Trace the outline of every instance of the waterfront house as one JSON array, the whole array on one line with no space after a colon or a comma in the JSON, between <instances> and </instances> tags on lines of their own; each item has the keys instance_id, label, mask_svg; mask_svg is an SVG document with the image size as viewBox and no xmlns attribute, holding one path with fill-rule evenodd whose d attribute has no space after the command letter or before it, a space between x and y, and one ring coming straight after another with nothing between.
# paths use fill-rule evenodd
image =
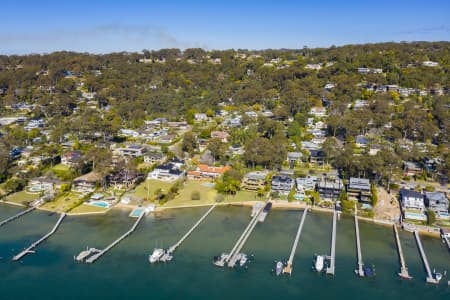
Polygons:
<instances>
[{"instance_id":1,"label":"waterfront house","mask_svg":"<svg viewBox=\"0 0 450 300\"><path fill-rule=\"evenodd\" d=\"M96 188L96 187L103 179L103 177L98 173L94 171L79 177L73 180L72 185L72 191L77 192L84 193L88 193L93 192Z\"/></svg>"},{"instance_id":2,"label":"waterfront house","mask_svg":"<svg viewBox=\"0 0 450 300\"><path fill-rule=\"evenodd\" d=\"M338 178L323 177L317 181L317 190L319 193L321 200L330 201L336 201L344 187L342 180Z\"/></svg>"},{"instance_id":3,"label":"waterfront house","mask_svg":"<svg viewBox=\"0 0 450 300\"><path fill-rule=\"evenodd\" d=\"M371 203L372 197L371 191L371 187L369 179L351 177L347 188L347 192L348 198L352 200L356 200L365 203Z\"/></svg>"},{"instance_id":4,"label":"waterfront house","mask_svg":"<svg viewBox=\"0 0 450 300\"><path fill-rule=\"evenodd\" d=\"M50 192L57 191L61 188L62 184L66 184L68 183L55 178L43 177L38 177L30 180L27 191L32 192Z\"/></svg>"},{"instance_id":5,"label":"waterfront house","mask_svg":"<svg viewBox=\"0 0 450 300\"><path fill-rule=\"evenodd\" d=\"M61 164L71 167L75 165L81 158L81 152L79 151L69 151L61 156Z\"/></svg>"},{"instance_id":6,"label":"waterfront house","mask_svg":"<svg viewBox=\"0 0 450 300\"><path fill-rule=\"evenodd\" d=\"M153 153L149 153L145 155L144 156L144 162L147 163L162 163L166 158L166 156L164 154L156 152L151 152Z\"/></svg>"},{"instance_id":7,"label":"waterfront house","mask_svg":"<svg viewBox=\"0 0 450 300\"><path fill-rule=\"evenodd\" d=\"M107 179L108 183L116 188L123 189L127 189L130 187L143 180L143 174L135 171L131 171L123 169L118 172L117 173L108 175L106 179Z\"/></svg>"},{"instance_id":8,"label":"waterfront house","mask_svg":"<svg viewBox=\"0 0 450 300\"><path fill-rule=\"evenodd\" d=\"M420 164L415 162L404 162L404 176L414 176L421 175L423 170Z\"/></svg>"},{"instance_id":9,"label":"waterfront house","mask_svg":"<svg viewBox=\"0 0 450 300\"><path fill-rule=\"evenodd\" d=\"M406 219L422 221L426 221L428 219L424 213L425 208L423 195L420 193L409 189L401 188L400 191L400 199L403 216Z\"/></svg>"},{"instance_id":10,"label":"waterfront house","mask_svg":"<svg viewBox=\"0 0 450 300\"><path fill-rule=\"evenodd\" d=\"M271 186L271 191L273 192L277 192L280 194L284 195L288 195L292 189L294 185L294 181L290 176L284 175L275 175L272 177Z\"/></svg>"},{"instance_id":11,"label":"waterfront house","mask_svg":"<svg viewBox=\"0 0 450 300\"><path fill-rule=\"evenodd\" d=\"M169 163L168 163L156 167L153 171L148 174L147 179L152 179L171 182L175 181L183 177L184 176L184 172L178 168L175 164Z\"/></svg>"},{"instance_id":12,"label":"waterfront house","mask_svg":"<svg viewBox=\"0 0 450 300\"><path fill-rule=\"evenodd\" d=\"M312 176L308 175L307 177L301 178L302 177L296 178L296 184L297 190L312 191L316 190L317 180L319 179L315 176Z\"/></svg>"},{"instance_id":13,"label":"waterfront house","mask_svg":"<svg viewBox=\"0 0 450 300\"><path fill-rule=\"evenodd\" d=\"M219 167L209 166L205 164L199 164L196 169L196 170L187 172L187 175L189 179L200 180L213 180L224 174L227 171L231 169L229 166L223 166Z\"/></svg>"},{"instance_id":14,"label":"waterfront house","mask_svg":"<svg viewBox=\"0 0 450 300\"><path fill-rule=\"evenodd\" d=\"M117 148L115 151L115 153L123 157L133 157L133 158L142 156L146 151L146 149L144 146L138 145L126 145L126 147L121 148Z\"/></svg>"},{"instance_id":15,"label":"waterfront house","mask_svg":"<svg viewBox=\"0 0 450 300\"><path fill-rule=\"evenodd\" d=\"M241 189L256 191L260 189L264 189L266 185L266 182L267 172L255 171L254 172L250 172L244 175L241 185Z\"/></svg>"},{"instance_id":16,"label":"waterfront house","mask_svg":"<svg viewBox=\"0 0 450 300\"><path fill-rule=\"evenodd\" d=\"M425 192L425 203L428 208L434 211L439 218L449 218L449 201L445 193L441 192Z\"/></svg>"}]
</instances>

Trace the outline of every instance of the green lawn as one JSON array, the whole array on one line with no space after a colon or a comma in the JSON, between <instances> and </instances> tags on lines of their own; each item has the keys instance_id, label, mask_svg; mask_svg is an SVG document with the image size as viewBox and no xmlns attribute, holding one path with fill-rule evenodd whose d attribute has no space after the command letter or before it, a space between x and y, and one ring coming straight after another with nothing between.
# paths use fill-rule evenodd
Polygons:
<instances>
[{"instance_id":1,"label":"green lawn","mask_svg":"<svg viewBox=\"0 0 450 300\"><path fill-rule=\"evenodd\" d=\"M46 203L41 206L44 210L45 209L58 212L66 212L72 209L77 206L80 202L82 197L80 194L72 193L74 192L71 192L60 195L59 197L52 201Z\"/></svg>"},{"instance_id":2,"label":"green lawn","mask_svg":"<svg viewBox=\"0 0 450 300\"><path fill-rule=\"evenodd\" d=\"M9 202L12 202L25 205L26 204L29 202L31 202L39 198L39 193L28 193L24 191L21 191L7 196L5 200Z\"/></svg>"},{"instance_id":3,"label":"green lawn","mask_svg":"<svg viewBox=\"0 0 450 300\"><path fill-rule=\"evenodd\" d=\"M249 191L245 191L241 190L242 191L238 191L235 196L230 195L224 196L224 202L236 202L255 201L259 201L264 200L267 198L264 196L259 198L256 192Z\"/></svg>"},{"instance_id":4,"label":"green lawn","mask_svg":"<svg viewBox=\"0 0 450 300\"><path fill-rule=\"evenodd\" d=\"M92 205L91 205L84 204L80 205L71 210L70 209L70 213L87 213L102 212L106 212L108 209Z\"/></svg>"},{"instance_id":5,"label":"green lawn","mask_svg":"<svg viewBox=\"0 0 450 300\"><path fill-rule=\"evenodd\" d=\"M214 203L216 198L217 192L214 187L204 185L204 182L190 180L185 183L179 191L177 196L172 200L168 201L163 207L184 206L191 205L199 205L210 204ZM193 191L198 191L200 194L200 200L192 200L191 197Z\"/></svg>"},{"instance_id":6,"label":"green lawn","mask_svg":"<svg viewBox=\"0 0 450 300\"><path fill-rule=\"evenodd\" d=\"M59 164L54 166L49 170L52 171L56 176L65 178L66 177L70 174L70 169L68 166L61 164Z\"/></svg>"},{"instance_id":7,"label":"green lawn","mask_svg":"<svg viewBox=\"0 0 450 300\"><path fill-rule=\"evenodd\" d=\"M145 199L147 198L148 194L151 200L155 198L155 193L158 189L162 189L164 193L165 192L168 192L170 188L174 183L172 182L167 182L151 179L153 180L147 180L142 183L135 188L135 190L130 192L130 194L132 194L137 197Z\"/></svg>"}]
</instances>

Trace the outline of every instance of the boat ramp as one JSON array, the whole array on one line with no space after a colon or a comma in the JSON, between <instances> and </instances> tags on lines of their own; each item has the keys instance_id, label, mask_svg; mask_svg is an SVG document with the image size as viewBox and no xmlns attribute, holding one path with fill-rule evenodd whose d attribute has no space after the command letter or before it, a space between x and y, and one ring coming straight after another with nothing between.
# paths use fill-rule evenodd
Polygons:
<instances>
[{"instance_id":1,"label":"boat ramp","mask_svg":"<svg viewBox=\"0 0 450 300\"><path fill-rule=\"evenodd\" d=\"M63 213L62 213L51 231L32 244L27 248L18 254L14 256L12 260L17 261L28 254L32 253L36 252L32 250L35 248L40 244L43 242L56 232L56 231L67 214Z\"/></svg>"}]
</instances>

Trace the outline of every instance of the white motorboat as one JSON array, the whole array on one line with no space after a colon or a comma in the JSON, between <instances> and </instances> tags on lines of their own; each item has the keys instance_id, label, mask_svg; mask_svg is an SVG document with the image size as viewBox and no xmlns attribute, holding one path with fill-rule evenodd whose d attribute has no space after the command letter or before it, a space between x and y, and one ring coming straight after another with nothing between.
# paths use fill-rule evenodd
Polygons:
<instances>
[{"instance_id":1,"label":"white motorboat","mask_svg":"<svg viewBox=\"0 0 450 300\"><path fill-rule=\"evenodd\" d=\"M315 261L315 269L317 272L321 272L322 271L324 267L324 263L325 257L322 255L317 255Z\"/></svg>"},{"instance_id":2,"label":"white motorboat","mask_svg":"<svg viewBox=\"0 0 450 300\"><path fill-rule=\"evenodd\" d=\"M164 254L164 250L160 248L155 248L152 254L150 255L149 256L149 262L152 263L158 262L160 259Z\"/></svg>"},{"instance_id":3,"label":"white motorboat","mask_svg":"<svg viewBox=\"0 0 450 300\"><path fill-rule=\"evenodd\" d=\"M276 267L275 274L278 276L282 273L284 265L281 261L279 261L276 263Z\"/></svg>"}]
</instances>

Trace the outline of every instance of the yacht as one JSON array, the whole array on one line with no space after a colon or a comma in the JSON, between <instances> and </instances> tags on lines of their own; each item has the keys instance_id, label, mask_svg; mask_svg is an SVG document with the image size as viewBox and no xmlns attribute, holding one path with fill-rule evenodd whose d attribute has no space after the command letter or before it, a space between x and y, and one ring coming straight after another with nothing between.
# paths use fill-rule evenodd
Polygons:
<instances>
[{"instance_id":1,"label":"yacht","mask_svg":"<svg viewBox=\"0 0 450 300\"><path fill-rule=\"evenodd\" d=\"M154 263L160 260L160 259L164 254L164 250L160 248L155 248L152 254L150 255L149 256L149 261L150 263Z\"/></svg>"},{"instance_id":2,"label":"yacht","mask_svg":"<svg viewBox=\"0 0 450 300\"><path fill-rule=\"evenodd\" d=\"M323 270L324 266L324 258L326 258L322 255L317 255L315 261L315 269L317 272L321 272Z\"/></svg>"},{"instance_id":3,"label":"yacht","mask_svg":"<svg viewBox=\"0 0 450 300\"><path fill-rule=\"evenodd\" d=\"M278 276L282 273L284 265L281 261L279 261L276 263L276 267L275 274Z\"/></svg>"}]
</instances>

